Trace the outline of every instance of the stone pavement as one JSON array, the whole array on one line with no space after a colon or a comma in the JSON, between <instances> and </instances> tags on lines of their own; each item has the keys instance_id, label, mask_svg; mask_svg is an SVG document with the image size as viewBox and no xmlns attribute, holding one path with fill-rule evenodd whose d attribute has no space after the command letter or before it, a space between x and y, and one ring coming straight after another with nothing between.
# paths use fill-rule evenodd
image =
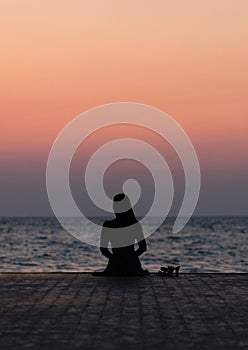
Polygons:
<instances>
[{"instance_id":1,"label":"stone pavement","mask_svg":"<svg viewBox=\"0 0 248 350\"><path fill-rule=\"evenodd\" d=\"M49 273L45 274L0 274L0 349L125 349L248 349L248 274L182 274L177 277L163 277L155 275L144 277L94 277L89 274L75 273Z\"/></svg>"}]
</instances>

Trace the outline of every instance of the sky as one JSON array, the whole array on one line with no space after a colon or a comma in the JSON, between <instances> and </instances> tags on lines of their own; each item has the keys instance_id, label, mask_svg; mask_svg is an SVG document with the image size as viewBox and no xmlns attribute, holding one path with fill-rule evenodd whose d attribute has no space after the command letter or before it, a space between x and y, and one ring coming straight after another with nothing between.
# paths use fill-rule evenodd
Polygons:
<instances>
[{"instance_id":1,"label":"sky","mask_svg":"<svg viewBox=\"0 0 248 350\"><path fill-rule=\"evenodd\" d=\"M248 147L248 28L247 24L248 0L190 0L184 1L158 0L154 1L140 0L117 1L113 0L72 0L35 1L31 0L0 0L0 39L1 49L0 72L0 105L1 127L0 150L0 216L22 215L27 216L51 214L45 183L46 163L50 149L58 133L74 117L91 108L108 103L122 101L138 102L159 108L174 118L184 129L190 138L197 152L202 174L202 187L195 215L247 215L248 195L247 175L248 171L247 151ZM100 134L95 142L99 145L106 137ZM159 149L162 144L158 139L155 143ZM132 130L134 136L140 133Z\"/></svg>"}]
</instances>

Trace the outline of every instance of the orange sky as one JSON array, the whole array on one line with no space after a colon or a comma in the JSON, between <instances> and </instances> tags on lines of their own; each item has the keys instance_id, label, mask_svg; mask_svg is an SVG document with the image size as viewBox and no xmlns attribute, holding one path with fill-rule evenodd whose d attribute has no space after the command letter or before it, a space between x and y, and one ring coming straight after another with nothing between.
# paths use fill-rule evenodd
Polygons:
<instances>
[{"instance_id":1,"label":"orange sky","mask_svg":"<svg viewBox=\"0 0 248 350\"><path fill-rule=\"evenodd\" d=\"M159 0L155 1L141 0L116 1L112 0L72 0L35 1L31 0L0 0L0 41L1 45L0 88L1 101L0 105L1 125L0 154L4 180L12 176L14 169L20 169L20 164L33 164L35 168L43 168L50 148L57 134L66 123L85 110L105 103L121 101L134 101L152 105L165 111L177 120L189 135L197 150L202 169L211 175L215 170L236 171L238 180L247 169L248 127L248 28L247 24L248 0L191 0L183 1Z\"/></svg>"}]
</instances>

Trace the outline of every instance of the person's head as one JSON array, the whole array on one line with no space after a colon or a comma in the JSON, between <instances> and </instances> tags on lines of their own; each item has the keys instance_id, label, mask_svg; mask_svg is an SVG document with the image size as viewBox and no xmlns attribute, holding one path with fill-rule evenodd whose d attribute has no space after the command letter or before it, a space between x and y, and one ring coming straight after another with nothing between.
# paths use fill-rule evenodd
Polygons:
<instances>
[{"instance_id":1,"label":"person's head","mask_svg":"<svg viewBox=\"0 0 248 350\"><path fill-rule=\"evenodd\" d=\"M113 201L113 209L116 216L116 219L120 221L120 224L124 226L128 226L133 224L137 222L137 220L134 214L132 207L131 202L128 196L123 193L119 193L114 196Z\"/></svg>"},{"instance_id":2,"label":"person's head","mask_svg":"<svg viewBox=\"0 0 248 350\"><path fill-rule=\"evenodd\" d=\"M113 199L113 209L116 215L122 214L126 213L132 209L131 203L129 198L123 193L119 193L115 195Z\"/></svg>"}]
</instances>

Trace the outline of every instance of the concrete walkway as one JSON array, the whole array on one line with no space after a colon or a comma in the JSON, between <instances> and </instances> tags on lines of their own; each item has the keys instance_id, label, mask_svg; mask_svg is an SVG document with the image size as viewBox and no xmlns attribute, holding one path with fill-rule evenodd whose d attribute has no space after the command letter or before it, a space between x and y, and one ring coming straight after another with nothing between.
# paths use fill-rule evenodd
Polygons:
<instances>
[{"instance_id":1,"label":"concrete walkway","mask_svg":"<svg viewBox=\"0 0 248 350\"><path fill-rule=\"evenodd\" d=\"M0 349L123 349L248 349L248 274L182 274L177 277L164 277L153 275L146 277L125 277L121 278L103 277L94 277L88 274L66 273L48 274L0 274Z\"/></svg>"}]
</instances>

